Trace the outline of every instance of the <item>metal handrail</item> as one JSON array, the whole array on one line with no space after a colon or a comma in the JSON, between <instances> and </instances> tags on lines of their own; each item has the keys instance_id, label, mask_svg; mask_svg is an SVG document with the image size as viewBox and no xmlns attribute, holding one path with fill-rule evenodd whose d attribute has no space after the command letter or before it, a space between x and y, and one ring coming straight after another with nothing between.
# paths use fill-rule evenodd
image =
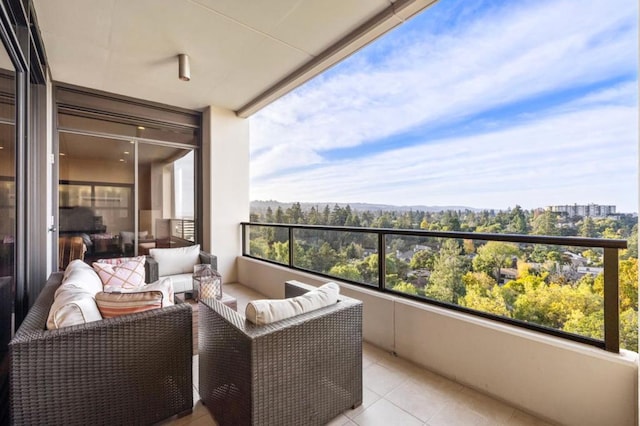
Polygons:
<instances>
[{"instance_id":1,"label":"metal handrail","mask_svg":"<svg viewBox=\"0 0 640 426\"><path fill-rule=\"evenodd\" d=\"M618 279L618 250L627 248L627 240L514 234L475 233L471 232L414 230L386 228L373 228L338 226L247 222L241 222L242 234L242 255L271 263L283 264L266 259L253 256L247 252L247 226L283 228L288 230L289 252L289 268L328 277L336 278L320 272L297 267L293 263L294 229L373 234L377 235L378 243L379 259L385 259L385 249L384 238L388 235L394 235L418 237L463 239L580 247L603 248L604 254L604 341L570 333L544 326L471 309L457 305L432 299L419 297L390 290L385 287L385 261L378 260L378 291L392 293L399 296L447 308L549 334L598 347L614 353L619 353L619 310ZM346 279L339 278L350 283L372 289L372 286Z\"/></svg>"}]
</instances>

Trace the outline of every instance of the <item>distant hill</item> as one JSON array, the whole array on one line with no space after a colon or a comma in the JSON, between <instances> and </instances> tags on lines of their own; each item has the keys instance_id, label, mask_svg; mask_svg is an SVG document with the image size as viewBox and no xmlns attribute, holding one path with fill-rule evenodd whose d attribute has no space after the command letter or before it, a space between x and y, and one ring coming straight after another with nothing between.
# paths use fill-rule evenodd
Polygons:
<instances>
[{"instance_id":1,"label":"distant hill","mask_svg":"<svg viewBox=\"0 0 640 426\"><path fill-rule=\"evenodd\" d=\"M450 210L457 211L463 211L468 210L477 212L484 210L465 206L428 206L422 205L400 206L383 204L353 203L319 202L307 203L300 202L303 211L308 211L313 207L323 210L327 204L331 210L335 204L343 208L349 205L352 210L357 211L368 211L372 212L385 211L417 211L438 212ZM255 200L250 202L250 208L251 212L260 213L265 213L269 206L274 212L279 206L283 211L292 206L294 202L280 202L273 200L263 201L265 200Z\"/></svg>"}]
</instances>

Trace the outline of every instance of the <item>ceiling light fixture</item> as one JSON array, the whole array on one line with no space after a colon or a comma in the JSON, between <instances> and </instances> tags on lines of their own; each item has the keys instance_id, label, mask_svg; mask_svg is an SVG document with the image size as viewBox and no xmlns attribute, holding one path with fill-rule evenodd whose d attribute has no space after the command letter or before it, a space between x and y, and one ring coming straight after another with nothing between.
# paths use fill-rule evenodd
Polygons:
<instances>
[{"instance_id":1,"label":"ceiling light fixture","mask_svg":"<svg viewBox=\"0 0 640 426\"><path fill-rule=\"evenodd\" d=\"M179 68L179 79L183 81L190 81L191 76L190 67L189 56L186 54L178 54Z\"/></svg>"},{"instance_id":2,"label":"ceiling light fixture","mask_svg":"<svg viewBox=\"0 0 640 426\"><path fill-rule=\"evenodd\" d=\"M124 151L124 154L127 155L129 154L129 151Z\"/></svg>"},{"instance_id":3,"label":"ceiling light fixture","mask_svg":"<svg viewBox=\"0 0 640 426\"><path fill-rule=\"evenodd\" d=\"M125 160L122 158L119 159L120 162L124 162Z\"/></svg>"}]
</instances>

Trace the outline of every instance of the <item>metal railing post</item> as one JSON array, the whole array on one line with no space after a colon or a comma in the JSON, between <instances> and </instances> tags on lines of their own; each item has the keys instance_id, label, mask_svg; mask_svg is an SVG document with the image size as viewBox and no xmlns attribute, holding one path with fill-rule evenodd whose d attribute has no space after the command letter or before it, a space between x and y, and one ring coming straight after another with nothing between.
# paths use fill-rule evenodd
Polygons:
<instances>
[{"instance_id":1,"label":"metal railing post","mask_svg":"<svg viewBox=\"0 0 640 426\"><path fill-rule=\"evenodd\" d=\"M247 226L251 226L243 223L241 225L242 250L242 255L250 254L251 253L247 253L246 246L247 237L247 233L246 230Z\"/></svg>"},{"instance_id":2,"label":"metal railing post","mask_svg":"<svg viewBox=\"0 0 640 426\"><path fill-rule=\"evenodd\" d=\"M604 248L604 333L605 349L610 352L619 353L619 314L618 255L618 249L614 248Z\"/></svg>"},{"instance_id":3,"label":"metal railing post","mask_svg":"<svg viewBox=\"0 0 640 426\"><path fill-rule=\"evenodd\" d=\"M378 236L378 286L380 290L384 290L386 281L386 255L385 234L379 231Z\"/></svg>"},{"instance_id":4,"label":"metal railing post","mask_svg":"<svg viewBox=\"0 0 640 426\"><path fill-rule=\"evenodd\" d=\"M293 268L294 262L294 244L293 231L293 227L289 226L291 227L288 227L289 249L289 266Z\"/></svg>"}]
</instances>

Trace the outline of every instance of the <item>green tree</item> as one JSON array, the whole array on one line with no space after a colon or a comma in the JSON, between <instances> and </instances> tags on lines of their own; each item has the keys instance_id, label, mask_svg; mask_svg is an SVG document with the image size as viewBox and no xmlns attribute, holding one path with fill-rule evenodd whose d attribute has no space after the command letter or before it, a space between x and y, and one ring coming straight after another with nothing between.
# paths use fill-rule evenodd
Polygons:
<instances>
[{"instance_id":1,"label":"green tree","mask_svg":"<svg viewBox=\"0 0 640 426\"><path fill-rule=\"evenodd\" d=\"M345 255L346 259L350 260L353 259L359 259L361 258L363 253L363 249L361 245L351 242L347 247L345 251Z\"/></svg>"},{"instance_id":2,"label":"green tree","mask_svg":"<svg viewBox=\"0 0 640 426\"><path fill-rule=\"evenodd\" d=\"M391 288L395 291L400 292L408 294L417 295L419 294L418 290L413 284L403 281L399 281L399 282Z\"/></svg>"},{"instance_id":3,"label":"green tree","mask_svg":"<svg viewBox=\"0 0 640 426\"><path fill-rule=\"evenodd\" d=\"M507 243L495 241L490 241L477 249L477 255L473 260L474 271L482 271L493 275L497 282L500 282L501 268L510 267L513 262L513 258L520 255L520 251L517 246L511 243Z\"/></svg>"},{"instance_id":4,"label":"green tree","mask_svg":"<svg viewBox=\"0 0 640 426\"><path fill-rule=\"evenodd\" d=\"M277 242L279 241L273 243L271 247L271 254L270 258L275 261L280 263L289 264L289 245L288 241L284 242Z\"/></svg>"},{"instance_id":5,"label":"green tree","mask_svg":"<svg viewBox=\"0 0 640 426\"><path fill-rule=\"evenodd\" d=\"M392 228L393 224L390 217L388 213L385 212L379 216L375 219L374 220L372 226L376 228Z\"/></svg>"},{"instance_id":6,"label":"green tree","mask_svg":"<svg viewBox=\"0 0 640 426\"><path fill-rule=\"evenodd\" d=\"M275 221L275 223L286 223L286 220L283 212L281 207L279 205L276 211L274 219Z\"/></svg>"},{"instance_id":7,"label":"green tree","mask_svg":"<svg viewBox=\"0 0 640 426\"><path fill-rule=\"evenodd\" d=\"M638 310L630 308L622 312L620 316L621 327L620 332L620 336L621 340L620 344L622 348L632 351L638 352Z\"/></svg>"},{"instance_id":8,"label":"green tree","mask_svg":"<svg viewBox=\"0 0 640 426\"><path fill-rule=\"evenodd\" d=\"M329 271L329 275L330 275L358 282L362 281L362 277L356 265L350 263L348 264L339 264L332 267Z\"/></svg>"},{"instance_id":9,"label":"green tree","mask_svg":"<svg viewBox=\"0 0 640 426\"><path fill-rule=\"evenodd\" d=\"M363 279L363 282L378 284L378 254L373 254L368 256L357 264L357 266Z\"/></svg>"},{"instance_id":10,"label":"green tree","mask_svg":"<svg viewBox=\"0 0 640 426\"><path fill-rule=\"evenodd\" d=\"M547 235L549 236L558 235L557 220L556 214L548 210L540 214L534 219L533 226L533 234L540 235Z\"/></svg>"},{"instance_id":11,"label":"green tree","mask_svg":"<svg viewBox=\"0 0 640 426\"><path fill-rule=\"evenodd\" d=\"M510 313L501 290L496 281L484 272L468 272L463 276L463 280L466 290L466 294L459 299L459 304L468 308L497 315L509 317Z\"/></svg>"},{"instance_id":12,"label":"green tree","mask_svg":"<svg viewBox=\"0 0 640 426\"><path fill-rule=\"evenodd\" d=\"M328 225L330 222L330 209L327 203L323 211L321 220L322 220L320 224L324 225Z\"/></svg>"},{"instance_id":13,"label":"green tree","mask_svg":"<svg viewBox=\"0 0 640 426\"><path fill-rule=\"evenodd\" d=\"M429 297L439 300L456 304L459 298L465 295L465 287L462 278L469 269L468 261L465 256L461 254L461 249L457 241L453 239L445 239L436 258L431 276L425 294Z\"/></svg>"},{"instance_id":14,"label":"green tree","mask_svg":"<svg viewBox=\"0 0 640 426\"><path fill-rule=\"evenodd\" d=\"M427 215L425 215L420 223L420 229L427 230L429 226L426 216Z\"/></svg>"},{"instance_id":15,"label":"green tree","mask_svg":"<svg viewBox=\"0 0 640 426\"><path fill-rule=\"evenodd\" d=\"M592 238L596 237L597 233L593 219L588 216L584 218L580 227L579 234L581 237Z\"/></svg>"},{"instance_id":16,"label":"green tree","mask_svg":"<svg viewBox=\"0 0 640 426\"><path fill-rule=\"evenodd\" d=\"M619 278L620 308L621 312L630 309L638 310L638 260L630 257L630 259L619 261Z\"/></svg>"},{"instance_id":17,"label":"green tree","mask_svg":"<svg viewBox=\"0 0 640 426\"><path fill-rule=\"evenodd\" d=\"M509 218L509 222L507 226L507 232L519 234L527 234L527 221L524 212L519 205L516 205L514 209L510 213Z\"/></svg>"},{"instance_id":18,"label":"green tree","mask_svg":"<svg viewBox=\"0 0 640 426\"><path fill-rule=\"evenodd\" d=\"M435 260L436 254L431 250L424 249L416 252L412 258L410 264L410 268L414 270L419 269L425 269L432 270Z\"/></svg>"},{"instance_id":19,"label":"green tree","mask_svg":"<svg viewBox=\"0 0 640 426\"><path fill-rule=\"evenodd\" d=\"M289 219L289 223L296 224L305 224L304 215L301 206L299 202L295 202L287 211L286 214Z\"/></svg>"}]
</instances>

